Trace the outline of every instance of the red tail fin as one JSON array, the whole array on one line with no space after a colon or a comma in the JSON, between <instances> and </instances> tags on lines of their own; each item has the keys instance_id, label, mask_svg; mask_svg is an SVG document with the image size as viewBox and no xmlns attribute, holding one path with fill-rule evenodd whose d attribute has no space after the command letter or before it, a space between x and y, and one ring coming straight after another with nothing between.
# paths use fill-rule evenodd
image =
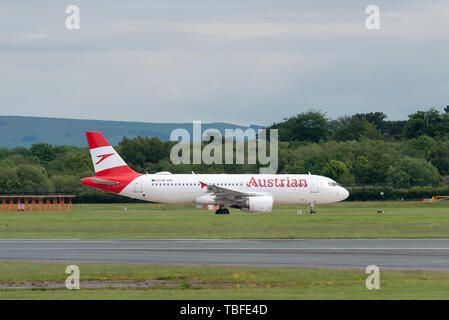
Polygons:
<instances>
[{"instance_id":1,"label":"red tail fin","mask_svg":"<svg viewBox=\"0 0 449 320\"><path fill-rule=\"evenodd\" d=\"M100 132L86 132L87 142L88 140L89 149L94 149L96 148L110 146L110 145Z\"/></svg>"},{"instance_id":2,"label":"red tail fin","mask_svg":"<svg viewBox=\"0 0 449 320\"><path fill-rule=\"evenodd\" d=\"M96 177L86 178L82 179L82 184L110 192L119 193L132 181L141 175L131 169L114 149L106 140L100 132L86 132L86 135L96 175ZM110 184L106 182L110 180ZM96 178L101 176L101 179Z\"/></svg>"}]
</instances>

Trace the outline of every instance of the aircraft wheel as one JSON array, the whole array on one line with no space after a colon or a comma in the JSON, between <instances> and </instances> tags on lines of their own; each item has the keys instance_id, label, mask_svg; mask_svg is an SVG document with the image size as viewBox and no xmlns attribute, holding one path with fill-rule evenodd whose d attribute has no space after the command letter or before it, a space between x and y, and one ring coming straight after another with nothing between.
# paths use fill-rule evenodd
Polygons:
<instances>
[{"instance_id":1,"label":"aircraft wheel","mask_svg":"<svg viewBox=\"0 0 449 320\"><path fill-rule=\"evenodd\" d=\"M314 205L312 204L309 205L310 210L310 214L316 214L316 212L314 208Z\"/></svg>"},{"instance_id":2,"label":"aircraft wheel","mask_svg":"<svg viewBox=\"0 0 449 320\"><path fill-rule=\"evenodd\" d=\"M215 211L215 214L219 215L217 214L223 214L223 210L221 209L219 209Z\"/></svg>"},{"instance_id":3,"label":"aircraft wheel","mask_svg":"<svg viewBox=\"0 0 449 320\"><path fill-rule=\"evenodd\" d=\"M223 214L225 214L229 215L229 210L225 208L226 209L221 210L223 211Z\"/></svg>"}]
</instances>

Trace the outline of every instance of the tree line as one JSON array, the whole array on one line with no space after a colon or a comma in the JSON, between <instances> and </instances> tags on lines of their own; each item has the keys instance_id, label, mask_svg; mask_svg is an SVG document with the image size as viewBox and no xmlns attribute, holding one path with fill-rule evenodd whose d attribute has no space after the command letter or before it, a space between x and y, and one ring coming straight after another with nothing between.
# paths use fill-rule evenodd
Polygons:
<instances>
[{"instance_id":1,"label":"tree line","mask_svg":"<svg viewBox=\"0 0 449 320\"><path fill-rule=\"evenodd\" d=\"M442 113L433 108L426 111L418 111L408 116L408 120L400 121L387 121L383 112L360 113L341 117L335 120L329 119L320 111L308 111L286 119L269 127L279 130L279 138L282 142L280 149L281 172L301 173L310 172L330 176L345 185L384 185L396 187L437 186L442 184L441 177L449 174L449 105Z\"/></svg>"},{"instance_id":2,"label":"tree line","mask_svg":"<svg viewBox=\"0 0 449 320\"><path fill-rule=\"evenodd\" d=\"M328 176L346 186L379 186L397 188L408 188L420 186L443 187L442 176L449 175L449 106L443 112L433 109L412 113L405 121L388 121L385 114L380 112L360 113L335 119L327 118L323 112L311 110L301 113L274 124L268 128L279 130L279 160L278 173L310 173ZM82 148L71 146L54 146L43 143L37 143L28 148L0 149L0 193L5 194L17 193L90 192L90 189L81 185L80 178L95 175L88 148ZM115 149L135 171L153 173L160 171L168 171L175 173L259 173L259 165L184 164L175 165L170 162L170 151L175 142L161 140L155 137L139 137L132 139L124 137Z\"/></svg>"}]
</instances>

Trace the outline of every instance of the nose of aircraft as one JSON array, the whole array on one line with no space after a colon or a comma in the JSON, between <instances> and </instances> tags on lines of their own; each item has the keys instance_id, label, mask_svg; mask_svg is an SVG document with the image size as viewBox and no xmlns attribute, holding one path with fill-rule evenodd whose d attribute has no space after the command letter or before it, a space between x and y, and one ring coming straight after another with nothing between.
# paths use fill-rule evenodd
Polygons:
<instances>
[{"instance_id":1,"label":"nose of aircraft","mask_svg":"<svg viewBox=\"0 0 449 320\"><path fill-rule=\"evenodd\" d=\"M349 191L346 189L342 187L340 187L339 194L341 198L340 201L342 201L346 199L346 197L347 199L349 195Z\"/></svg>"},{"instance_id":2,"label":"nose of aircraft","mask_svg":"<svg viewBox=\"0 0 449 320\"><path fill-rule=\"evenodd\" d=\"M337 199L335 200L339 201L342 201L349 197L349 191L344 188L340 186L337 186L335 192L336 190L336 195Z\"/></svg>"}]
</instances>

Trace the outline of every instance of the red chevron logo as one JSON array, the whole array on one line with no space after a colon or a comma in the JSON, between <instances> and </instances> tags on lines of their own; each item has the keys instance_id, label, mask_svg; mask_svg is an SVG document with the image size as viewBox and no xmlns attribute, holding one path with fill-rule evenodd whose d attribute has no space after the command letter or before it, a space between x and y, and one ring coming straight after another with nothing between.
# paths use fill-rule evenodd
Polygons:
<instances>
[{"instance_id":1,"label":"red chevron logo","mask_svg":"<svg viewBox=\"0 0 449 320\"><path fill-rule=\"evenodd\" d=\"M112 153L110 154L106 154L97 156L98 158L102 157L101 158L96 164L97 165L103 161L107 158L115 154L116 153Z\"/></svg>"},{"instance_id":2,"label":"red chevron logo","mask_svg":"<svg viewBox=\"0 0 449 320\"><path fill-rule=\"evenodd\" d=\"M207 183L204 183L200 181L201 187L202 190L204 187L207 187Z\"/></svg>"}]
</instances>

